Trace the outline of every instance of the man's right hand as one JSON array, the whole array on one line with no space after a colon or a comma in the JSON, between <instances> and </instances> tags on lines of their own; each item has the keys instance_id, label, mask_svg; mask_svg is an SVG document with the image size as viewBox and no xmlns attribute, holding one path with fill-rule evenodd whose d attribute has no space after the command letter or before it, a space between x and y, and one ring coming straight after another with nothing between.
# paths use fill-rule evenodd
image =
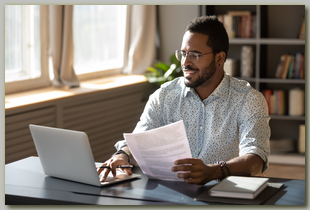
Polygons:
<instances>
[{"instance_id":1,"label":"man's right hand","mask_svg":"<svg viewBox=\"0 0 310 210\"><path fill-rule=\"evenodd\" d=\"M101 165L100 167L99 165L97 168L98 175L102 174L101 182L104 182L111 170L113 177L117 176L116 175L116 167L122 165L131 165L128 163L128 159L125 154L118 154L112 157ZM132 172L130 168L120 168L122 171L129 175L132 175ZM108 166L110 167L110 169L106 168L99 168L102 166Z\"/></svg>"}]
</instances>

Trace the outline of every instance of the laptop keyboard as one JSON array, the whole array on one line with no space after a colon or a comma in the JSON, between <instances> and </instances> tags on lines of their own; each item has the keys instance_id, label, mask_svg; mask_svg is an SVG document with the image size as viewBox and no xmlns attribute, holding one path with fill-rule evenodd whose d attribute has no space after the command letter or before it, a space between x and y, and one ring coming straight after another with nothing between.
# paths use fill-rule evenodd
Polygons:
<instances>
[{"instance_id":1,"label":"laptop keyboard","mask_svg":"<svg viewBox=\"0 0 310 210\"><path fill-rule=\"evenodd\" d=\"M116 174L117 176L116 177L113 177L112 173L110 172L108 176L105 181L105 182L109 182L114 181L123 180L117 177L119 175L123 174L127 174L123 172L119 169L116 170L117 174ZM101 174L99 175L99 179L100 181L103 176L103 174Z\"/></svg>"}]
</instances>

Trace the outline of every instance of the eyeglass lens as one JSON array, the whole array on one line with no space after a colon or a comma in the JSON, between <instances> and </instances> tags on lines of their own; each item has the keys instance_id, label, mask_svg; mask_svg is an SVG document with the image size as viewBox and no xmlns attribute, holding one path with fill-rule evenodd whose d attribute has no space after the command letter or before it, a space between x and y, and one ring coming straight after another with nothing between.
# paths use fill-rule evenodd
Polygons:
<instances>
[{"instance_id":1,"label":"eyeglass lens","mask_svg":"<svg viewBox=\"0 0 310 210\"><path fill-rule=\"evenodd\" d=\"M198 61L199 57L197 53L193 52L189 52L187 53L183 51L179 50L178 49L175 53L176 57L179 61L181 61L188 55L189 60L194 63L196 63Z\"/></svg>"}]
</instances>

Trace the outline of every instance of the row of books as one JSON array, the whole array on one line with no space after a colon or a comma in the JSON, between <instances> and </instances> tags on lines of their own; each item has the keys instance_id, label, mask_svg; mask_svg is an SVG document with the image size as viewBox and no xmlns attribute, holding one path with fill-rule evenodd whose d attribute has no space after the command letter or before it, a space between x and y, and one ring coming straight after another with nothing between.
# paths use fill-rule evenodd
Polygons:
<instances>
[{"instance_id":1,"label":"row of books","mask_svg":"<svg viewBox=\"0 0 310 210\"><path fill-rule=\"evenodd\" d=\"M228 11L227 14L223 14L217 15L217 17L223 24L226 29L229 38L255 38L256 36L256 15L252 15L250 11Z\"/></svg>"},{"instance_id":2,"label":"row of books","mask_svg":"<svg viewBox=\"0 0 310 210\"><path fill-rule=\"evenodd\" d=\"M263 90L262 93L264 96L268 105L269 115L285 115L286 111L285 100L285 94L283 90L276 90L266 89L268 90Z\"/></svg>"},{"instance_id":3,"label":"row of books","mask_svg":"<svg viewBox=\"0 0 310 210\"><path fill-rule=\"evenodd\" d=\"M305 79L305 57L303 53L298 53L294 54L286 53L287 54L281 55L276 71L276 75L275 76L276 78L285 79Z\"/></svg>"}]
</instances>

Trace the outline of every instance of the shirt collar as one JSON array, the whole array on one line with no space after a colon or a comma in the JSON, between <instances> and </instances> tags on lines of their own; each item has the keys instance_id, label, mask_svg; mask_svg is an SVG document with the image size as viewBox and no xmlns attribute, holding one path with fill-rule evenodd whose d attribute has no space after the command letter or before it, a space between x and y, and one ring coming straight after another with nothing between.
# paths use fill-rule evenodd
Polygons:
<instances>
[{"instance_id":1,"label":"shirt collar","mask_svg":"<svg viewBox=\"0 0 310 210\"><path fill-rule=\"evenodd\" d=\"M224 76L221 82L220 83L212 93L210 96L212 95L217 96L224 99L228 99L227 98L229 94L229 86L230 76L228 74L224 73ZM185 98L188 94L192 93L193 94L197 94L194 89L195 88L190 88L185 86L184 82L183 80L183 84L185 87Z\"/></svg>"}]
</instances>

